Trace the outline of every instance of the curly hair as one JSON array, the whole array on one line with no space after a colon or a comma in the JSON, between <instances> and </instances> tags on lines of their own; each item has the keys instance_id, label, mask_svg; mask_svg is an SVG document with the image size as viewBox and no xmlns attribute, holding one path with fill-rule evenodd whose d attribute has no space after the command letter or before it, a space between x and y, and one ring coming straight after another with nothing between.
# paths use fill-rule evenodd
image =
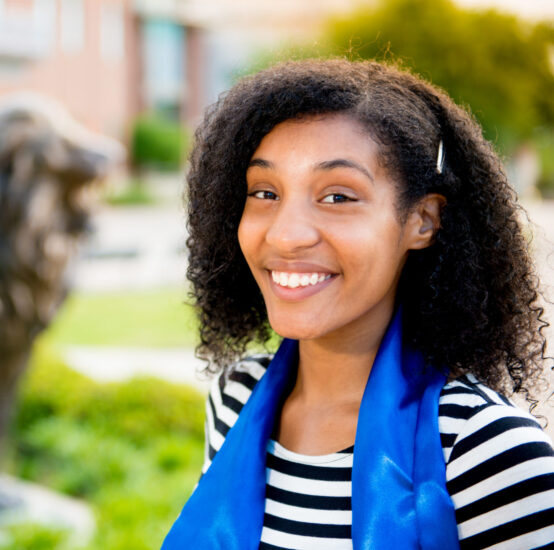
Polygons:
<instances>
[{"instance_id":1,"label":"curly hair","mask_svg":"<svg viewBox=\"0 0 554 550\"><path fill-rule=\"evenodd\" d=\"M401 222L416 202L428 193L438 193L447 198L434 244L425 250L411 251L400 281L397 297L403 306L404 338L424 355L427 362L458 374L469 371L495 389L519 391L542 371L545 347L543 310L539 304L538 282L518 217L521 210L509 185L502 164L471 115L453 103L446 93L408 72L376 62L353 62L335 59L283 63L241 80L209 109L195 136L188 176L189 239L190 261L187 275L192 284L191 293L200 318L200 342L196 354L210 361L213 371L242 356L251 341L268 342L270 332L263 298L240 250L236 234L246 198L245 170L261 139L283 120L342 112L360 122L379 147L380 160L397 185L397 213ZM442 174L436 171L437 147L442 139L446 156Z\"/></svg>"}]
</instances>

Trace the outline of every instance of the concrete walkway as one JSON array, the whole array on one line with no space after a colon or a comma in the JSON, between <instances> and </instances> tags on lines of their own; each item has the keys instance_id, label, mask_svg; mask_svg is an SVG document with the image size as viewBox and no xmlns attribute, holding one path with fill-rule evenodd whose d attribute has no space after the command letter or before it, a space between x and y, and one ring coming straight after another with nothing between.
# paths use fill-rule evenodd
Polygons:
<instances>
[{"instance_id":1,"label":"concrete walkway","mask_svg":"<svg viewBox=\"0 0 554 550\"><path fill-rule=\"evenodd\" d=\"M64 358L69 366L88 377L101 382L114 382L142 376L152 376L164 379L171 382L190 385L202 392L207 392L211 380L200 372L206 363L194 357L194 352L190 349L127 348L123 347L90 347L72 346L64 349Z\"/></svg>"},{"instance_id":2,"label":"concrete walkway","mask_svg":"<svg viewBox=\"0 0 554 550\"><path fill-rule=\"evenodd\" d=\"M69 270L69 277L73 289L86 292L127 290L139 290L170 286L180 286L185 284L186 262L185 242L187 234L185 226L184 212L179 198L159 206L112 207L104 205L92 218L92 235L83 245L80 254Z\"/></svg>"}]
</instances>

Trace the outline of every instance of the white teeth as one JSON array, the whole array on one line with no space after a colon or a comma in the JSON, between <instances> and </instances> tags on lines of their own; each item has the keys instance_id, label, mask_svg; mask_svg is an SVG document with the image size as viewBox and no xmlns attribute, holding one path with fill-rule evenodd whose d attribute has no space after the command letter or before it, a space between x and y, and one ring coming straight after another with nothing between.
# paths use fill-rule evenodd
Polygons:
<instances>
[{"instance_id":1,"label":"white teeth","mask_svg":"<svg viewBox=\"0 0 554 550\"><path fill-rule=\"evenodd\" d=\"M271 271L271 276L273 281L280 286L291 288L296 288L300 286L305 287L311 285L313 286L330 278L332 274L316 273L292 273Z\"/></svg>"},{"instance_id":2,"label":"white teeth","mask_svg":"<svg viewBox=\"0 0 554 550\"><path fill-rule=\"evenodd\" d=\"M292 288L297 288L300 284L300 275L296 274L297 273L292 273L289 277L288 286Z\"/></svg>"}]
</instances>

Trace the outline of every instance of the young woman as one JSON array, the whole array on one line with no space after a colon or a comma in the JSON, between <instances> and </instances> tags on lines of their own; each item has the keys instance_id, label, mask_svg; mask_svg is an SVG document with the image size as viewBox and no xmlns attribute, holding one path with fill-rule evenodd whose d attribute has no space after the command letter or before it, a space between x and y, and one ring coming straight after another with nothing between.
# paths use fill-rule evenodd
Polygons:
<instances>
[{"instance_id":1,"label":"young woman","mask_svg":"<svg viewBox=\"0 0 554 550\"><path fill-rule=\"evenodd\" d=\"M223 370L212 389L207 404L207 455L201 480L166 539L163 549L434 549L469 548L524 549L547 547L554 543L554 450L533 417L513 406L500 392L526 390L544 367L544 341L536 278L518 219L518 209L501 164L473 119L440 91L412 75L377 63L333 60L282 64L241 81L209 111L196 136L189 177L190 278L201 321L199 354ZM252 356L242 360L251 341L268 341L270 327L284 339L275 357Z\"/></svg>"}]
</instances>

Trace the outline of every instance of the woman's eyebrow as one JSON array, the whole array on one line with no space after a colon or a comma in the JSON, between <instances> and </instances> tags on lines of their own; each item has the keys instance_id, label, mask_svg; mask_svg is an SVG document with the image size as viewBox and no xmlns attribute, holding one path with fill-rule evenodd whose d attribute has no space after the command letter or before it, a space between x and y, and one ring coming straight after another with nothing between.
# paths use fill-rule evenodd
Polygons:
<instances>
[{"instance_id":1,"label":"woman's eyebrow","mask_svg":"<svg viewBox=\"0 0 554 550\"><path fill-rule=\"evenodd\" d=\"M358 171L365 175L369 179L374 183L374 178L370 172L366 168L359 164L354 161L346 159L332 159L334 160L325 161L318 163L315 167L315 169L324 170L332 170L336 168L344 167L353 169Z\"/></svg>"},{"instance_id":2,"label":"woman's eyebrow","mask_svg":"<svg viewBox=\"0 0 554 550\"><path fill-rule=\"evenodd\" d=\"M369 179L374 184L374 178L370 172L366 168L352 160L344 159L332 159L334 160L324 161L316 164L314 169L328 171L337 168L350 168L359 171ZM254 158L248 163L248 168L254 167L258 167L271 169L275 169L275 165L270 161L260 158Z\"/></svg>"},{"instance_id":3,"label":"woman's eyebrow","mask_svg":"<svg viewBox=\"0 0 554 550\"><path fill-rule=\"evenodd\" d=\"M254 167L269 168L274 169L274 164L270 161L265 160L261 158L253 158L249 163L247 168Z\"/></svg>"}]
</instances>

